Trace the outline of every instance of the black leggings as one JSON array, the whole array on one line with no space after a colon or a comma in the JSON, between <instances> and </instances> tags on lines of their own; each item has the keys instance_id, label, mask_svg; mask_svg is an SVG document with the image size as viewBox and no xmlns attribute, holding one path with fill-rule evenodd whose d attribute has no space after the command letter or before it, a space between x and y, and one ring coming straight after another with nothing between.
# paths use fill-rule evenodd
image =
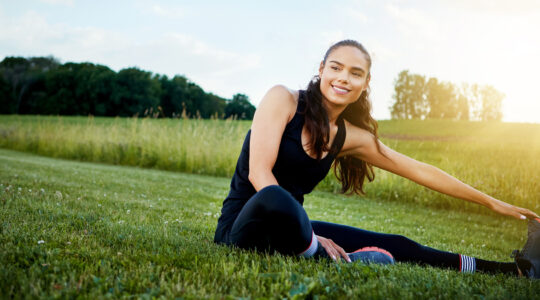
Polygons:
<instances>
[{"instance_id":1,"label":"black leggings","mask_svg":"<svg viewBox=\"0 0 540 300\"><path fill-rule=\"evenodd\" d=\"M397 262L409 262L456 269L460 270L460 255L453 253L437 250L420 244L410 239L400 235L379 233L343 225L319 221L310 221L304 209L292 195L277 184L262 189L249 199L238 215L229 232L227 244L233 244L241 248L250 249L277 251L284 254L296 255L301 253L309 247L312 240L312 232L323 237L331 239L348 253L367 246L375 246L389 251L394 257ZM506 271L511 272L514 268L512 263L502 263L479 260L480 262L491 264L483 271Z\"/></svg>"}]
</instances>

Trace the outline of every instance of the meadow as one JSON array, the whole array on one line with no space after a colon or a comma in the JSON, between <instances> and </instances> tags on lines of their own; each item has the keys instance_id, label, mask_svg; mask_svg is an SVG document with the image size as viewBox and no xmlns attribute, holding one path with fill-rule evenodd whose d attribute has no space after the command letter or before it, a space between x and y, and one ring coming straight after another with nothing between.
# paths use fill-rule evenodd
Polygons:
<instances>
[{"instance_id":1,"label":"meadow","mask_svg":"<svg viewBox=\"0 0 540 300\"><path fill-rule=\"evenodd\" d=\"M65 298L297 298L436 298L539 299L540 282L502 275L462 274L455 271L401 263L390 267L355 264L343 265L228 248L212 244L213 233L243 139L249 127L249 122L210 120L179 120L22 116L0 116L0 194L0 294L2 298L60 297ZM314 193L306 196L305 208L312 219L331 221L383 232L402 234L429 246L492 260L510 261L509 253L523 245L526 237L526 223L491 213L487 209L429 191L394 175L378 170L375 182L368 184L365 197L336 194L339 187L331 173ZM540 211L540 160L540 126L527 124L481 123L442 121L384 121L379 123L382 141L394 149L420 160L433 164L477 188L505 201Z\"/></svg>"}]
</instances>

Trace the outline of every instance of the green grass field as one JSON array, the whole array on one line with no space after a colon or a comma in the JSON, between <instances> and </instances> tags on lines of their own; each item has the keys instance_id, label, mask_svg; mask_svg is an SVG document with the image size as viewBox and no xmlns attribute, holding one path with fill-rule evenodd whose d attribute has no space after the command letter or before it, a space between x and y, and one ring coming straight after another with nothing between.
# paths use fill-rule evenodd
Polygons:
<instances>
[{"instance_id":1,"label":"green grass field","mask_svg":"<svg viewBox=\"0 0 540 300\"><path fill-rule=\"evenodd\" d=\"M50 156L105 163L92 163L44 157L0 148L0 264L0 297L5 298L76 298L364 298L443 298L539 299L540 282L502 275L464 274L449 270L406 264L390 266L341 265L276 255L262 254L215 245L212 240L222 201L228 192L230 164L234 164L249 123L208 120L97 119L75 118L0 116L0 146ZM367 197L351 197L332 193L336 186L330 176L319 189L306 197L305 207L310 218L346 224L376 231L405 235L423 244L437 248L492 260L511 261L508 254L524 245L527 223L493 214L483 208L438 195L390 174L378 172L376 182L369 185ZM540 125L496 124L434 121L424 122L381 122L381 132L385 143L401 152L432 164L503 200L539 211ZM170 159L172 165L143 163L143 153L155 153L145 156ZM116 143L125 143L125 153L139 150L138 154L115 154L115 148L106 149ZM223 156L220 167L206 165L217 152ZM116 155L127 160L109 160Z\"/></svg>"}]
</instances>

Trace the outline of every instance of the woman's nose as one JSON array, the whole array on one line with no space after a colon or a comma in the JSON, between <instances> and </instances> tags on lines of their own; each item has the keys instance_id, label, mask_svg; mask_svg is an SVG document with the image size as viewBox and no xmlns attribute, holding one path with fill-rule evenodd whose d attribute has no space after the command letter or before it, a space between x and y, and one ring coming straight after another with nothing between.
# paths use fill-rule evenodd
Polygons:
<instances>
[{"instance_id":1,"label":"woman's nose","mask_svg":"<svg viewBox=\"0 0 540 300\"><path fill-rule=\"evenodd\" d=\"M347 83L349 79L349 76L347 72L340 72L338 76L338 81Z\"/></svg>"}]
</instances>

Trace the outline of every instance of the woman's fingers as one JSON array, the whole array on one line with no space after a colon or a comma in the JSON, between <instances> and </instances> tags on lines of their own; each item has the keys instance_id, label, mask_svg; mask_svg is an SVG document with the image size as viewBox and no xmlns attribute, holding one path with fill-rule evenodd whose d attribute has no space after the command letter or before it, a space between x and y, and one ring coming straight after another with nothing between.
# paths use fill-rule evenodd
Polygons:
<instances>
[{"instance_id":1,"label":"woman's fingers","mask_svg":"<svg viewBox=\"0 0 540 300\"><path fill-rule=\"evenodd\" d=\"M330 239L323 238L319 237L319 240L329 256L335 261L339 263L341 261L340 257L345 257L343 258L350 262L350 260L348 256L344 250L336 244Z\"/></svg>"},{"instance_id":2,"label":"woman's fingers","mask_svg":"<svg viewBox=\"0 0 540 300\"><path fill-rule=\"evenodd\" d=\"M532 211L528 209L519 207L503 202L499 201L499 202L493 209L497 212L501 214L510 216L518 219L525 220L528 218L530 219L539 218L537 214Z\"/></svg>"},{"instance_id":3,"label":"woman's fingers","mask_svg":"<svg viewBox=\"0 0 540 300\"><path fill-rule=\"evenodd\" d=\"M351 261L348 255L344 250L343 248L336 244L331 240L330 240L334 247L338 253L338 256L343 257L347 262L351 262Z\"/></svg>"},{"instance_id":4,"label":"woman's fingers","mask_svg":"<svg viewBox=\"0 0 540 300\"><path fill-rule=\"evenodd\" d=\"M539 218L539 216L535 213L532 211L528 209L522 208L520 208L520 212L521 214L526 216L527 217L532 219L535 218Z\"/></svg>"}]
</instances>

